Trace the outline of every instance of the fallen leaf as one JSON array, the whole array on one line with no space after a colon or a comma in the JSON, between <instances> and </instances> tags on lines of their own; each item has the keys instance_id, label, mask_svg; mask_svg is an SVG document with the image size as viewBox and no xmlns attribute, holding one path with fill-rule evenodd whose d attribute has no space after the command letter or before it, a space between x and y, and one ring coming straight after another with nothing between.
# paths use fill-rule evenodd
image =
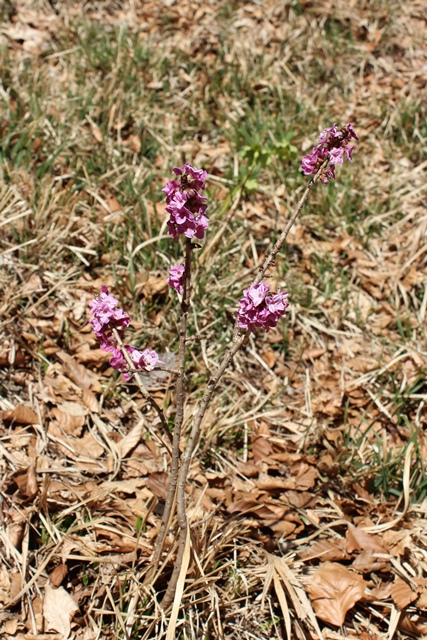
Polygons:
<instances>
[{"instance_id":1,"label":"fallen leaf","mask_svg":"<svg viewBox=\"0 0 427 640\"><path fill-rule=\"evenodd\" d=\"M51 629L63 634L65 640L67 640L71 631L71 620L73 616L79 609L72 597L63 587L53 588L47 583L45 590L43 605L43 613L45 620L47 630Z\"/></svg>"},{"instance_id":2,"label":"fallen leaf","mask_svg":"<svg viewBox=\"0 0 427 640\"><path fill-rule=\"evenodd\" d=\"M307 491L315 486L318 475L317 471L315 467L309 467L305 472L297 476L296 481L295 489L301 491Z\"/></svg>"},{"instance_id":3,"label":"fallen leaf","mask_svg":"<svg viewBox=\"0 0 427 640\"><path fill-rule=\"evenodd\" d=\"M153 495L165 501L167 494L169 487L169 474L164 472L154 472L148 476L146 483L148 488L152 491Z\"/></svg>"},{"instance_id":4,"label":"fallen leaf","mask_svg":"<svg viewBox=\"0 0 427 640\"><path fill-rule=\"evenodd\" d=\"M15 619L10 619L5 621L4 626L4 631L9 634L11 635L15 635L18 625L18 621L15 617Z\"/></svg>"},{"instance_id":5,"label":"fallen leaf","mask_svg":"<svg viewBox=\"0 0 427 640\"><path fill-rule=\"evenodd\" d=\"M37 495L38 491L38 485L36 476L34 460L33 462L32 460L28 468L22 471L18 471L13 477L14 481L18 487L22 495L26 497L31 500Z\"/></svg>"},{"instance_id":6,"label":"fallen leaf","mask_svg":"<svg viewBox=\"0 0 427 640\"><path fill-rule=\"evenodd\" d=\"M324 348L314 348L310 349L306 349L303 353L302 358L304 361L316 359L320 357L326 353L326 349Z\"/></svg>"},{"instance_id":7,"label":"fallen leaf","mask_svg":"<svg viewBox=\"0 0 427 640\"><path fill-rule=\"evenodd\" d=\"M75 436L80 436L82 432L83 427L85 423L85 415L74 415L68 411L65 411L58 407L54 407L51 412L54 417L57 421L60 426L67 434Z\"/></svg>"},{"instance_id":8,"label":"fallen leaf","mask_svg":"<svg viewBox=\"0 0 427 640\"><path fill-rule=\"evenodd\" d=\"M237 462L237 467L238 471L248 478L252 478L258 476L259 474L259 468L254 464L250 462L243 463L241 462Z\"/></svg>"},{"instance_id":9,"label":"fallen leaf","mask_svg":"<svg viewBox=\"0 0 427 640\"><path fill-rule=\"evenodd\" d=\"M96 391L100 391L100 385L96 375L74 359L74 358L64 352L61 351L56 354L62 360L64 371L77 385L82 390L91 388Z\"/></svg>"},{"instance_id":10,"label":"fallen leaf","mask_svg":"<svg viewBox=\"0 0 427 640\"><path fill-rule=\"evenodd\" d=\"M117 443L117 450L121 458L124 458L130 451L136 447L141 439L143 433L145 429L145 424L143 420L140 420L133 428L122 440Z\"/></svg>"},{"instance_id":11,"label":"fallen leaf","mask_svg":"<svg viewBox=\"0 0 427 640\"><path fill-rule=\"evenodd\" d=\"M304 492L291 491L287 491L285 495L286 499L289 503L291 505L297 508L302 508L307 507L314 497L311 493L303 491Z\"/></svg>"},{"instance_id":12,"label":"fallen leaf","mask_svg":"<svg viewBox=\"0 0 427 640\"><path fill-rule=\"evenodd\" d=\"M23 585L21 573L15 572L10 574L10 578L11 582L10 587L10 591L9 595L11 600L14 600L17 595L21 590Z\"/></svg>"},{"instance_id":13,"label":"fallen leaf","mask_svg":"<svg viewBox=\"0 0 427 640\"><path fill-rule=\"evenodd\" d=\"M379 536L372 536L362 529L349 524L346 537L346 549L349 554L357 550L370 551L376 553L386 553L386 550Z\"/></svg>"},{"instance_id":14,"label":"fallen leaf","mask_svg":"<svg viewBox=\"0 0 427 640\"><path fill-rule=\"evenodd\" d=\"M10 578L7 570L5 566L0 566L0 602L5 603L9 600L10 584Z\"/></svg>"},{"instance_id":15,"label":"fallen leaf","mask_svg":"<svg viewBox=\"0 0 427 640\"><path fill-rule=\"evenodd\" d=\"M427 631L427 624L422 625L418 624L414 621L410 619L406 613L403 613L399 620L398 626L399 630L411 635L413 637L418 637L423 636L424 638Z\"/></svg>"},{"instance_id":16,"label":"fallen leaf","mask_svg":"<svg viewBox=\"0 0 427 640\"><path fill-rule=\"evenodd\" d=\"M82 399L84 403L89 409L92 413L99 413L99 406L98 401L94 393L89 389L84 389L82 395Z\"/></svg>"},{"instance_id":17,"label":"fallen leaf","mask_svg":"<svg viewBox=\"0 0 427 640\"><path fill-rule=\"evenodd\" d=\"M12 423L24 425L30 425L39 423L39 419L36 413L29 407L22 405L20 405L12 410L7 410L2 412L0 416L4 422L8 423Z\"/></svg>"},{"instance_id":18,"label":"fallen leaf","mask_svg":"<svg viewBox=\"0 0 427 640\"><path fill-rule=\"evenodd\" d=\"M363 578L337 563L326 562L312 575L307 583L307 590L316 613L318 617L332 625L339 627L343 624L347 613L363 596L365 589L366 583Z\"/></svg>"},{"instance_id":19,"label":"fallen leaf","mask_svg":"<svg viewBox=\"0 0 427 640\"><path fill-rule=\"evenodd\" d=\"M111 359L111 354L101 349L90 349L86 350L83 350L76 353L75 356L78 361L82 363L92 363L99 364L107 362Z\"/></svg>"},{"instance_id":20,"label":"fallen leaf","mask_svg":"<svg viewBox=\"0 0 427 640\"><path fill-rule=\"evenodd\" d=\"M50 580L53 587L59 587L67 575L68 573L68 568L66 564L59 564L49 575Z\"/></svg>"},{"instance_id":21,"label":"fallen leaf","mask_svg":"<svg viewBox=\"0 0 427 640\"><path fill-rule=\"evenodd\" d=\"M264 437L260 436L255 438L252 445L252 451L255 462L260 462L267 458L272 452L272 447L270 443Z\"/></svg>"},{"instance_id":22,"label":"fallen leaf","mask_svg":"<svg viewBox=\"0 0 427 640\"><path fill-rule=\"evenodd\" d=\"M401 610L405 608L412 602L418 598L418 594L412 590L410 586L401 578L397 577L391 588L391 596L398 610Z\"/></svg>"},{"instance_id":23,"label":"fallen leaf","mask_svg":"<svg viewBox=\"0 0 427 640\"><path fill-rule=\"evenodd\" d=\"M140 153L141 149L141 141L137 135L133 134L131 135L130 135L127 141L128 142L131 149L136 153Z\"/></svg>"},{"instance_id":24,"label":"fallen leaf","mask_svg":"<svg viewBox=\"0 0 427 640\"><path fill-rule=\"evenodd\" d=\"M333 561L346 559L348 556L346 552L343 539L338 539L336 540L322 540L318 541L299 554L299 556L302 560L307 561L315 558L319 558L323 561L328 561L333 562Z\"/></svg>"},{"instance_id":25,"label":"fallen leaf","mask_svg":"<svg viewBox=\"0 0 427 640\"><path fill-rule=\"evenodd\" d=\"M99 127L95 125L92 125L91 130L93 136L96 141L96 142L101 143L103 139L103 136L101 131Z\"/></svg>"}]
</instances>

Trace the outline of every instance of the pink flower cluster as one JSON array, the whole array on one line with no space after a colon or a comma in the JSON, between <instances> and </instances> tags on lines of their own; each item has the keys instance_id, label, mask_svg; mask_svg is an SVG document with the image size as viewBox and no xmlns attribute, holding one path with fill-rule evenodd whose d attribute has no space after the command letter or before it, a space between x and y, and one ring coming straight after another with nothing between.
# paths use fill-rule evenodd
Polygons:
<instances>
[{"instance_id":1,"label":"pink flower cluster","mask_svg":"<svg viewBox=\"0 0 427 640\"><path fill-rule=\"evenodd\" d=\"M181 168L174 168L173 171L181 179L169 181L162 191L166 193L166 201L167 205L166 210L170 215L168 222L168 233L177 241L179 235L183 234L188 238L194 238L203 239L205 232L208 228L209 218L205 215L207 198L198 193L205 188L205 182L207 175L206 171L193 168L188 162Z\"/></svg>"},{"instance_id":2,"label":"pink flower cluster","mask_svg":"<svg viewBox=\"0 0 427 640\"><path fill-rule=\"evenodd\" d=\"M185 267L183 263L179 265L171 268L169 272L169 278L167 279L167 283L180 294L183 294L183 289L184 273Z\"/></svg>"},{"instance_id":3,"label":"pink flower cluster","mask_svg":"<svg viewBox=\"0 0 427 640\"><path fill-rule=\"evenodd\" d=\"M243 296L240 301L240 306L237 312L238 318L238 326L243 329L247 329L252 332L255 327L261 327L266 331L273 327L275 327L280 318L286 311L289 305L287 292L270 293L269 285L262 281L258 284L252 285L243 292Z\"/></svg>"},{"instance_id":4,"label":"pink flower cluster","mask_svg":"<svg viewBox=\"0 0 427 640\"><path fill-rule=\"evenodd\" d=\"M355 146L350 144L352 139L358 140L359 139L355 132L351 123L339 130L338 131L336 122L332 127L326 129L319 135L319 144L313 148L312 153L305 156L302 161L301 169L305 175L315 174L325 159L328 158L329 162L327 169L320 178L323 183L327 184L329 179L335 179L335 164L343 164L344 158L352 162L352 153Z\"/></svg>"},{"instance_id":5,"label":"pink flower cluster","mask_svg":"<svg viewBox=\"0 0 427 640\"><path fill-rule=\"evenodd\" d=\"M119 306L118 300L109 294L108 286L102 286L100 295L95 298L90 304L90 313L93 317L90 322L95 334L99 340L101 349L112 353L112 357L109 363L113 368L122 372L125 380L130 380L133 374L129 372L128 365L118 345L113 333L114 328L122 339L124 331L129 325L131 321L130 316L123 311ZM153 350L145 349L144 351L140 351L134 347L126 344L125 347L131 358L134 365L134 370L139 370L152 371L157 364L164 364L159 358L158 354Z\"/></svg>"}]
</instances>

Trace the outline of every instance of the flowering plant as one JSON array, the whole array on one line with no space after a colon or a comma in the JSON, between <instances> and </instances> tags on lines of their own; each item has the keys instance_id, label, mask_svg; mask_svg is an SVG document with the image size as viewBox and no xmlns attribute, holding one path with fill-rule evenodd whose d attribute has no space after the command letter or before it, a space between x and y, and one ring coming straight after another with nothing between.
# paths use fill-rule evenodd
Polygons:
<instances>
[{"instance_id":1,"label":"flowering plant","mask_svg":"<svg viewBox=\"0 0 427 640\"><path fill-rule=\"evenodd\" d=\"M351 123L338 130L336 122L332 127L324 129L319 138L319 144L312 149L312 153L305 156L302 161L301 169L305 175L314 175L327 159L325 169L321 175L320 180L326 184L328 183L328 179L335 179L335 164L343 164L344 159L352 162L352 153L355 147L351 143L352 139L359 140Z\"/></svg>"},{"instance_id":2,"label":"flowering plant","mask_svg":"<svg viewBox=\"0 0 427 640\"><path fill-rule=\"evenodd\" d=\"M181 453L181 429L184 419L184 383L187 336L187 317L190 305L192 251L197 245L192 243L193 238L203 239L209 223L207 214L207 198L199 193L205 190L206 171L195 168L188 164L172 170L177 178L168 182L162 191L166 194L166 210L169 214L168 233L176 242L182 234L185 238L185 261L169 270L168 284L182 296L178 354L176 376L176 410L171 447L165 444L171 456L169 489L150 570L147 574L145 584L153 578L160 560L166 535L176 506L180 531L175 565L163 602L164 607L172 602L188 542L189 528L186 513L186 483L191 460L199 439L202 421L217 385L234 356L247 339L248 333L260 327L266 331L276 326L289 307L288 292L272 292L264 279L303 207L315 183L319 180L326 184L335 177L335 165L343 163L344 159L352 161L353 140L359 140L351 123L339 129L335 123L320 134L319 143L302 161L301 167L304 174L313 176L278 239L264 259L252 284L245 290L239 304L232 342L216 370L211 375L197 409L192 417L191 430L184 449ZM108 288L103 286L99 296L91 303L90 310L92 317L90 322L103 350L112 353L110 365L122 372L126 381L134 375L143 395L156 411L169 438L171 437L164 411L146 390L137 374L141 370L150 371L157 365L163 364L154 350L146 349L142 351L122 342L123 331L130 325L130 318L119 306L118 300L109 294Z\"/></svg>"},{"instance_id":3,"label":"flowering plant","mask_svg":"<svg viewBox=\"0 0 427 640\"><path fill-rule=\"evenodd\" d=\"M196 169L187 163L181 168L174 168L173 171L181 180L172 180L167 183L163 190L166 194L166 201L167 205L166 210L170 215L168 222L168 233L177 241L179 235L183 234L188 238L196 237L202 240L208 227L209 220L205 213L207 208L206 204L207 198L201 195L200 191L205 189L206 171Z\"/></svg>"},{"instance_id":4,"label":"flowering plant","mask_svg":"<svg viewBox=\"0 0 427 640\"><path fill-rule=\"evenodd\" d=\"M111 295L107 286L101 286L101 294L90 303L90 312L93 317L90 322L95 334L99 340L101 349L112 354L109 364L115 369L123 373L123 377L127 381L131 379L133 373L129 366L119 342L123 335L124 329L128 327L131 321L130 316L120 308L118 300ZM153 370L156 365L164 364L154 350L146 349L142 351L125 343L124 348L130 356L134 370L138 371L142 370L149 371Z\"/></svg>"},{"instance_id":5,"label":"flowering plant","mask_svg":"<svg viewBox=\"0 0 427 640\"><path fill-rule=\"evenodd\" d=\"M286 311L289 305L287 292L279 292L267 296L270 290L268 285L263 280L259 283L251 286L243 292L244 294L240 302L240 306L237 313L238 317L238 326L242 329L246 329L253 331L256 326L262 327L266 331L276 326L280 318Z\"/></svg>"}]
</instances>

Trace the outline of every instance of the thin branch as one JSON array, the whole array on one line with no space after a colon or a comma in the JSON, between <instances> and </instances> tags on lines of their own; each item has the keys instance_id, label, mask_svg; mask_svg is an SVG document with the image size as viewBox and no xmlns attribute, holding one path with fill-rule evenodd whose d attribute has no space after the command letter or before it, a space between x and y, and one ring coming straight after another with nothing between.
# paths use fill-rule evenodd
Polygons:
<instances>
[{"instance_id":1,"label":"thin branch","mask_svg":"<svg viewBox=\"0 0 427 640\"><path fill-rule=\"evenodd\" d=\"M185 398L184 385L187 320L188 312L190 304L191 284L191 262L192 244L190 239L186 239L185 269L184 271L183 294L181 305L181 314L179 336L178 361L178 372L176 384L176 400L177 406L174 426L173 430L172 453L172 462L171 466L169 490L167 495L160 529L156 540L156 544L152 561L152 567L146 579L146 583L150 581L156 570L162 551L164 542L170 521L173 516L173 510L179 469L180 457L180 443L181 431L184 415L184 402Z\"/></svg>"},{"instance_id":2,"label":"thin branch","mask_svg":"<svg viewBox=\"0 0 427 640\"><path fill-rule=\"evenodd\" d=\"M172 444L172 437L168 427L167 421L163 411L154 399L143 383L138 373L135 371L134 376L135 380L144 398L152 407L156 412L161 422L163 429L169 440ZM131 370L134 370L135 365L126 349L120 336L116 329L113 329L113 335L119 346L122 354Z\"/></svg>"},{"instance_id":3,"label":"thin branch","mask_svg":"<svg viewBox=\"0 0 427 640\"><path fill-rule=\"evenodd\" d=\"M181 466L178 478L177 493L177 511L180 530L179 546L173 572L164 597L162 601L163 608L167 608L172 602L185 548L187 533L187 523L185 499L185 490L190 463L200 435L200 430L202 421L215 389L229 364L246 339L248 331L240 329L236 323L231 347L227 351L221 363L216 371L211 377L208 383L194 419L191 434L181 461ZM315 183L320 177L325 167L329 163L326 159L308 185L281 234L261 266L258 274L252 284L256 285L262 280L268 268L273 262L277 254L283 245L291 229L303 207Z\"/></svg>"}]
</instances>

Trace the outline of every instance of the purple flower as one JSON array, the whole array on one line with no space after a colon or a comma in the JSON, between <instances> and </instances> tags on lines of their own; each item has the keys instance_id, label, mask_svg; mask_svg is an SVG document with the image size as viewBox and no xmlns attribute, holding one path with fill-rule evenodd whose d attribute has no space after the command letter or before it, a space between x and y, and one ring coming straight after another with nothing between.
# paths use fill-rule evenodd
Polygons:
<instances>
[{"instance_id":1,"label":"purple flower","mask_svg":"<svg viewBox=\"0 0 427 640\"><path fill-rule=\"evenodd\" d=\"M343 162L344 148L332 148L329 154L329 160L331 164L343 164Z\"/></svg>"},{"instance_id":2,"label":"purple flower","mask_svg":"<svg viewBox=\"0 0 427 640\"><path fill-rule=\"evenodd\" d=\"M205 182L207 177L207 173L205 170L201 170L194 168L187 162L182 168L173 168L173 172L178 176L186 176L186 182L196 190L205 190Z\"/></svg>"},{"instance_id":3,"label":"purple flower","mask_svg":"<svg viewBox=\"0 0 427 640\"><path fill-rule=\"evenodd\" d=\"M181 168L173 167L173 171L181 180L171 180L162 190L166 195L166 210L170 215L168 222L168 234L178 241L178 235L184 235L188 238L196 237L202 240L208 227L209 219L205 214L207 198L201 195L199 191L205 189L205 182L207 175L207 171L196 169L187 163Z\"/></svg>"},{"instance_id":4,"label":"purple flower","mask_svg":"<svg viewBox=\"0 0 427 640\"><path fill-rule=\"evenodd\" d=\"M184 272L185 268L183 263L179 265L171 268L169 272L169 278L167 279L167 283L180 294L184 293L183 292L183 286Z\"/></svg>"},{"instance_id":5,"label":"purple flower","mask_svg":"<svg viewBox=\"0 0 427 640\"><path fill-rule=\"evenodd\" d=\"M316 174L323 161L328 157L329 163L322 172L320 179L323 183L327 184L329 179L335 179L335 164L343 164L344 158L352 162L352 153L355 145L350 145L351 139L359 140L351 123L338 130L336 122L332 127L324 129L319 138L319 144L313 149L311 154L306 155L302 160L301 167L302 172L306 175Z\"/></svg>"},{"instance_id":6,"label":"purple flower","mask_svg":"<svg viewBox=\"0 0 427 640\"><path fill-rule=\"evenodd\" d=\"M101 349L113 354L109 362L111 366L122 373L125 380L130 380L132 376L131 372L114 335L113 330L115 329L121 338L125 328L129 326L131 320L129 315L124 312L118 305L118 300L109 294L108 286L101 286L101 294L90 303L90 312L93 317L89 321L93 329L95 334L99 340ZM150 371L158 364L164 364L159 358L158 354L152 350L146 349L142 352L127 344L123 346L130 355L132 360L135 364L135 370L145 369L146 371Z\"/></svg>"},{"instance_id":7,"label":"purple flower","mask_svg":"<svg viewBox=\"0 0 427 640\"><path fill-rule=\"evenodd\" d=\"M243 296L240 301L240 306L237 312L238 318L238 326L243 329L247 329L252 332L255 327L263 327L267 332L270 328L275 327L280 318L286 311L289 305L287 292L270 293L269 287L263 280L256 285L252 285L243 292Z\"/></svg>"},{"instance_id":8,"label":"purple flower","mask_svg":"<svg viewBox=\"0 0 427 640\"><path fill-rule=\"evenodd\" d=\"M107 351L111 351L115 343L112 333L113 328L117 330L121 336L125 328L129 326L131 319L118 305L118 300L109 294L108 286L102 286L100 295L90 303L90 312L93 317L90 321L95 334L101 340L101 348Z\"/></svg>"},{"instance_id":9,"label":"purple flower","mask_svg":"<svg viewBox=\"0 0 427 640\"><path fill-rule=\"evenodd\" d=\"M156 365L165 364L160 359L156 351L148 349L146 349L142 352L134 349L131 355L132 360L135 364L135 368L139 370L144 369L147 371L152 371Z\"/></svg>"}]
</instances>

